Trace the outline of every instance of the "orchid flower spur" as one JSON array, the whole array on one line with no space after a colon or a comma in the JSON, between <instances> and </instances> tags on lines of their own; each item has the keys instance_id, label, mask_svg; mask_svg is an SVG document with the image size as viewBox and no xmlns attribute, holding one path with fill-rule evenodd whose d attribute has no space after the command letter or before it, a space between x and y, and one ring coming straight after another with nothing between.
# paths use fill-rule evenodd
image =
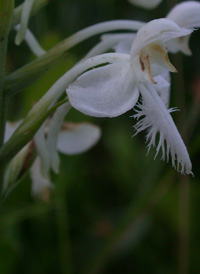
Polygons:
<instances>
[{"instance_id":1,"label":"orchid flower spur","mask_svg":"<svg viewBox=\"0 0 200 274\"><path fill-rule=\"evenodd\" d=\"M137 6L148 9L152 9L156 7L160 4L162 0L129 0L130 3Z\"/></svg>"},{"instance_id":2,"label":"orchid flower spur","mask_svg":"<svg viewBox=\"0 0 200 274\"><path fill-rule=\"evenodd\" d=\"M15 43L18 45L22 42L26 34L27 26L28 26L28 22L31 11L33 5L35 0L25 0L23 6L21 17L21 22L18 30L16 36Z\"/></svg>"},{"instance_id":3,"label":"orchid flower spur","mask_svg":"<svg viewBox=\"0 0 200 274\"><path fill-rule=\"evenodd\" d=\"M190 174L192 168L189 156L187 150L175 125L170 114L175 109L167 109L163 99L161 97L163 87L167 88L169 84L165 79L154 71L153 64L173 72L177 71L169 61L166 48L164 43L171 39L188 35L193 31L181 28L171 20L167 19L158 19L150 22L139 29L132 46L130 55L124 54L115 55L119 57L118 62L92 69L84 73L75 80L66 90L70 102L73 107L87 115L98 117L114 117L123 114L135 106L136 114L133 116L137 119L143 117L135 126L137 133L148 128L147 141L149 142L148 149L155 145L156 139L156 135L159 134L156 156L161 149L162 151L162 159L169 158L169 154L171 154L172 165L180 172ZM142 97L142 102L136 105L140 94ZM102 55L91 58L91 62L100 57ZM104 59L102 59L102 64L105 64ZM107 55L103 53L102 58Z\"/></svg>"}]
</instances>

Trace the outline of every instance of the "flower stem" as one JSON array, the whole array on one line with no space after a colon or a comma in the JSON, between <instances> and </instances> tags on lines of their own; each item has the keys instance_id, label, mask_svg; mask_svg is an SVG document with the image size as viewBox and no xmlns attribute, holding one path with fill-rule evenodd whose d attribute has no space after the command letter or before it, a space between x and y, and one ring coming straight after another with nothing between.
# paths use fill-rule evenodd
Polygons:
<instances>
[{"instance_id":1,"label":"flower stem","mask_svg":"<svg viewBox=\"0 0 200 274\"><path fill-rule=\"evenodd\" d=\"M74 46L95 35L106 32L110 31L123 30L136 31L146 23L130 20L114 20L111 21L100 23L93 25L82 30L65 39L58 44L47 52L45 53L34 61L26 65L9 75L8 76L6 82L6 94L9 96L13 96L22 89L36 81L50 64L61 56L68 50Z\"/></svg>"},{"instance_id":2,"label":"flower stem","mask_svg":"<svg viewBox=\"0 0 200 274\"><path fill-rule=\"evenodd\" d=\"M6 116L5 109L7 103L5 101L3 93L4 84L5 68L6 61L7 47L8 35L9 33L12 20L14 5L14 0L2 0L1 2L0 17L0 147L2 146L4 138L5 124L5 120Z\"/></svg>"},{"instance_id":3,"label":"flower stem","mask_svg":"<svg viewBox=\"0 0 200 274\"><path fill-rule=\"evenodd\" d=\"M6 60L7 50L8 35L9 33L12 20L13 13L14 7L14 0L2 0L1 2L0 17L0 147L3 145L6 120L8 105L8 100L4 97L4 93L3 91L4 87L5 71ZM5 161L2 161L2 163L0 166L0 184L2 184L4 176L5 166Z\"/></svg>"}]
</instances>

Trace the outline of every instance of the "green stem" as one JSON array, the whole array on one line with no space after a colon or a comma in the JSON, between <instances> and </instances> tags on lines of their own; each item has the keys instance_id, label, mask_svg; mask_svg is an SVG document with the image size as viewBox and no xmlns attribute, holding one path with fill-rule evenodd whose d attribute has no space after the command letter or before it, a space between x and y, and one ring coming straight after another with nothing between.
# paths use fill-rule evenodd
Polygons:
<instances>
[{"instance_id":1,"label":"green stem","mask_svg":"<svg viewBox=\"0 0 200 274\"><path fill-rule=\"evenodd\" d=\"M5 67L6 61L7 47L8 35L9 33L12 20L14 5L14 0L2 0L1 2L0 17L0 147L2 146L4 138L5 124L5 117L6 119L5 110L5 102L3 92L4 85Z\"/></svg>"},{"instance_id":2,"label":"green stem","mask_svg":"<svg viewBox=\"0 0 200 274\"><path fill-rule=\"evenodd\" d=\"M5 65L6 60L7 42L7 38L2 41L0 41L0 79L0 148L3 144L4 139L5 123L6 119L5 106L5 97L3 92L4 84Z\"/></svg>"},{"instance_id":3,"label":"green stem","mask_svg":"<svg viewBox=\"0 0 200 274\"><path fill-rule=\"evenodd\" d=\"M4 137L6 118L8 101L4 98L4 94L3 89L4 89L5 67L6 63L7 47L8 35L9 33L12 20L14 5L14 0L1 0L0 19L0 148L3 144L4 140ZM0 184L2 184L4 176L5 166L5 162L3 162L0 166Z\"/></svg>"}]
</instances>

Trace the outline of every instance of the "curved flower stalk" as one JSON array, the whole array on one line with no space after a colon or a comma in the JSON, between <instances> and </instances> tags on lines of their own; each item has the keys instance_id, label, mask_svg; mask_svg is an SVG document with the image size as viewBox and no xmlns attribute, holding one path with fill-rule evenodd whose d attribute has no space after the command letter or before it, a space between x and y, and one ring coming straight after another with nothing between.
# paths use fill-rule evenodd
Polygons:
<instances>
[{"instance_id":1,"label":"curved flower stalk","mask_svg":"<svg viewBox=\"0 0 200 274\"><path fill-rule=\"evenodd\" d=\"M23 41L26 34L27 27L28 25L28 21L30 16L31 10L35 0L25 0L23 6L22 10L20 26L18 31L16 35L15 42L18 45L20 45L22 41Z\"/></svg>"},{"instance_id":2,"label":"curved flower stalk","mask_svg":"<svg viewBox=\"0 0 200 274\"><path fill-rule=\"evenodd\" d=\"M168 71L176 72L176 70L169 61L166 49L164 43L172 39L191 34L191 30L181 28L171 20L167 19L158 19L150 22L139 29L132 46L130 55L124 54L124 60L120 59L119 63L114 63L101 67L95 68L84 73L73 82L75 83L70 84L66 91L70 102L73 107L87 115L98 117L114 117L122 114L133 108L138 100L140 93L143 99L144 105L139 104L138 115L134 118L145 117L136 124L137 132L147 129L150 129L146 140L150 140L149 147L155 146L155 139L158 132L160 136L159 143L157 147L157 154L162 147L163 154L162 159L165 159L165 141L167 145L167 161L171 153L172 165L177 167L177 170L183 173L191 174L191 164L187 150L170 115L174 109L167 110L166 105L163 98L161 99L162 90L164 86L168 87L167 81L160 75L154 75L152 68L152 64L159 66ZM99 58L100 56L91 59Z\"/></svg>"},{"instance_id":3,"label":"curved flower stalk","mask_svg":"<svg viewBox=\"0 0 200 274\"><path fill-rule=\"evenodd\" d=\"M161 2L163 0L128 0L131 4L144 8L149 9L153 9L158 6Z\"/></svg>"},{"instance_id":4,"label":"curved flower stalk","mask_svg":"<svg viewBox=\"0 0 200 274\"><path fill-rule=\"evenodd\" d=\"M32 52L35 56L39 57L46 53L46 51L42 48L37 40L33 34L28 28L26 31L26 33L24 39ZM19 30L20 26L21 25L17 25L15 28L15 30Z\"/></svg>"},{"instance_id":5,"label":"curved flower stalk","mask_svg":"<svg viewBox=\"0 0 200 274\"><path fill-rule=\"evenodd\" d=\"M106 34L101 36L101 41L93 48L92 48L84 58L84 59L92 57L103 53L111 49L113 49L115 52L122 53L130 54L130 50L134 39L136 35L137 34L129 33L131 34L121 33L119 34Z\"/></svg>"}]
</instances>

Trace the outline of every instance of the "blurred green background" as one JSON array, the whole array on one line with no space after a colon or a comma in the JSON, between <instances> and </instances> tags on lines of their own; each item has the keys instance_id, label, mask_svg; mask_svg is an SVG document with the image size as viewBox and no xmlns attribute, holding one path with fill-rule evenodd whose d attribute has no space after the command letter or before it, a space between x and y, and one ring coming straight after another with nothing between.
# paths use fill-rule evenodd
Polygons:
<instances>
[{"instance_id":1,"label":"blurred green background","mask_svg":"<svg viewBox=\"0 0 200 274\"><path fill-rule=\"evenodd\" d=\"M180 73L172 75L171 107L177 106L181 111L173 113L173 118L187 145L193 165L194 177L180 175L172 168L170 163L160 161L159 156L154 162L155 148L146 156L145 133L140 134L133 138L135 121L131 117L133 110L115 119L97 119L85 116L74 110L65 118L70 121L90 121L100 126L102 130L102 137L98 144L88 152L77 156L61 156L61 167L59 176L52 175L52 181L56 184L48 203L35 199L31 195L31 182L28 175L24 178L3 204L0 213L0 273L7 274L24 273L28 274L43 273L60 273L64 274L79 273L89 274L100 273L106 274L119 273L127 274L132 273L200 273L200 239L199 235L200 225L199 213L200 201L200 176L199 165L200 137L199 110L200 86L198 81L200 73L200 46L199 31L196 31L189 42L194 56L188 57L177 54L169 57ZM31 18L29 26L39 40L42 46L47 50L66 37L87 26L104 21L118 19L132 19L146 21L157 18L164 17L177 1L165 1L155 10L149 11L134 7L124 0L57 0L53 1ZM9 120L17 120L25 116L33 103L37 101L59 77L83 57L99 40L99 36L88 40L74 48L37 82L14 97L10 105ZM35 59L24 42L19 48L14 43L15 31L10 34L7 68L8 73ZM16 1L16 6L23 2Z\"/></svg>"}]
</instances>

